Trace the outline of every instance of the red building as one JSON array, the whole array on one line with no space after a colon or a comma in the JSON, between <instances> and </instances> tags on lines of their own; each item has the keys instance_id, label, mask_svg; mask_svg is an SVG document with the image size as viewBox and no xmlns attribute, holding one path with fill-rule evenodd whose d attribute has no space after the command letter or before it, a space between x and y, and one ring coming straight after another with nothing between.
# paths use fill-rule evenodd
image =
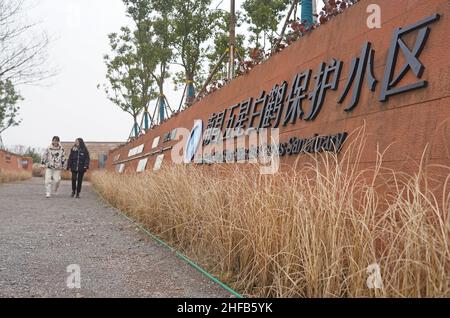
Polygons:
<instances>
[{"instance_id":1,"label":"red building","mask_svg":"<svg viewBox=\"0 0 450 318\"><path fill-rule=\"evenodd\" d=\"M9 152L4 150L0 150L0 172L19 172L23 171L32 172L33 164L33 159L29 157L26 157Z\"/></svg>"}]
</instances>

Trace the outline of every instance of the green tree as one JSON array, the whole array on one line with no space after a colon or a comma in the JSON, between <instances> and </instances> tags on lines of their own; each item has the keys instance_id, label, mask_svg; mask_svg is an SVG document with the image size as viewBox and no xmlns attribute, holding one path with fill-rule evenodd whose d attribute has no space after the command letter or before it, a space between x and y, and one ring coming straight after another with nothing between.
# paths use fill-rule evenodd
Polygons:
<instances>
[{"instance_id":1,"label":"green tree","mask_svg":"<svg viewBox=\"0 0 450 318\"><path fill-rule=\"evenodd\" d=\"M161 121L165 118L165 112L164 81L168 77L169 65L172 59L172 50L173 36L168 18L168 11L166 6L161 5L160 1L136 0L124 0L129 17L134 21L136 28L134 35L134 44L136 48L137 55L141 64L141 81L144 87L149 89L156 83L159 95L157 108L160 108L159 117ZM149 99L144 108L145 129L149 129L148 122ZM144 97L152 99L156 98L156 91Z\"/></svg>"},{"instance_id":2,"label":"green tree","mask_svg":"<svg viewBox=\"0 0 450 318\"><path fill-rule=\"evenodd\" d=\"M0 81L0 134L9 128L19 125L21 121L17 118L20 107L16 105L23 99L15 89L14 86L10 80Z\"/></svg>"},{"instance_id":3,"label":"green tree","mask_svg":"<svg viewBox=\"0 0 450 318\"><path fill-rule=\"evenodd\" d=\"M139 135L140 128L138 122L138 115L149 105L150 100L154 98L154 91L150 76L145 76L149 61L144 59L137 50L135 35L128 27L122 27L120 34L114 32L108 36L109 38L112 55L105 55L104 58L107 68L107 72L106 76L108 83L104 85L105 92L110 100L124 111L130 114L133 118L134 125L133 127L135 136Z\"/></svg>"},{"instance_id":4,"label":"green tree","mask_svg":"<svg viewBox=\"0 0 450 318\"><path fill-rule=\"evenodd\" d=\"M7 148L8 151L21 156L29 157L33 158L33 163L40 163L41 161L41 154L46 150L44 149L35 148L31 147L27 147L23 145L15 145Z\"/></svg>"},{"instance_id":5,"label":"green tree","mask_svg":"<svg viewBox=\"0 0 450 318\"><path fill-rule=\"evenodd\" d=\"M214 43L212 47L208 51L207 57L209 62L209 73L214 68L224 53L229 50L230 42L229 36L230 20L230 14L227 12L221 11L221 15L218 17L217 24L217 28L214 34ZM236 35L236 45L235 49L239 58L244 59L246 54L245 45L245 35ZM228 67L229 59L225 59L219 66L219 70L212 79L213 81L222 79L227 78ZM243 21L242 17L238 11L237 18L237 26L240 27Z\"/></svg>"},{"instance_id":6,"label":"green tree","mask_svg":"<svg viewBox=\"0 0 450 318\"><path fill-rule=\"evenodd\" d=\"M151 38L152 44L152 56L155 62L156 67L154 72L152 74L158 88L159 95L158 99L159 115L161 121L164 117L164 111L166 107L167 100L164 93L164 83L170 76L169 68L170 64L174 62L174 44L175 40L174 25L170 17L173 7L172 1L168 0L154 0L152 2L153 16L151 17L152 29L153 34Z\"/></svg>"},{"instance_id":7,"label":"green tree","mask_svg":"<svg viewBox=\"0 0 450 318\"><path fill-rule=\"evenodd\" d=\"M134 28L132 32L129 28L122 28L122 36L109 38L113 40L111 47L114 51L113 45L120 48L116 52L116 56L125 55L131 57L126 60L131 61L136 64L129 68L130 76L135 77L131 82L130 78L127 83L134 82L139 86L133 90L140 96L136 97L136 106L139 111L144 111L144 130L150 129L150 119L152 125L155 124L155 117L149 115L150 102L157 97L160 121L164 119L166 108L166 99L164 96L164 82L169 76L169 66L173 58L172 47L174 40L173 29L169 16L171 2L140 0L123 0L126 7L126 13L131 18L134 23ZM123 61L123 59L118 58L117 62ZM113 100L117 105L117 97ZM114 65L110 63L111 67Z\"/></svg>"},{"instance_id":8,"label":"green tree","mask_svg":"<svg viewBox=\"0 0 450 318\"><path fill-rule=\"evenodd\" d=\"M188 97L186 101L188 105L192 103L195 92L195 86L199 87L203 82L202 66L208 51L207 41L212 37L217 27L219 17L221 13L219 11L210 9L211 0L172 0L167 2L173 3L173 9L169 15L174 27L175 40L174 45L176 52L176 56L179 60L185 72L176 74L175 81L178 84L184 82L188 83L187 96Z\"/></svg>"},{"instance_id":9,"label":"green tree","mask_svg":"<svg viewBox=\"0 0 450 318\"><path fill-rule=\"evenodd\" d=\"M280 22L287 7L293 0L245 0L242 6L245 11L245 21L250 24L249 30L252 34L249 41L257 47L265 49L267 44L267 40L272 43L278 28Z\"/></svg>"},{"instance_id":10,"label":"green tree","mask_svg":"<svg viewBox=\"0 0 450 318\"><path fill-rule=\"evenodd\" d=\"M153 22L154 37L153 50L153 55L157 63L157 67L155 72L153 74L154 79L155 79L160 90L160 94L163 94L164 90L164 82L169 76L169 65L173 60L174 55L172 46L174 42L174 37L172 26L167 13L162 12L160 16L156 18Z\"/></svg>"},{"instance_id":11,"label":"green tree","mask_svg":"<svg viewBox=\"0 0 450 318\"><path fill-rule=\"evenodd\" d=\"M33 163L41 163L41 151L35 148L28 147L24 153L23 156L30 157L33 159Z\"/></svg>"},{"instance_id":12,"label":"green tree","mask_svg":"<svg viewBox=\"0 0 450 318\"><path fill-rule=\"evenodd\" d=\"M150 101L155 98L154 84L153 74L157 64L153 42L152 23L151 16L152 10L151 1L145 0L123 0L128 16L133 20L136 29L133 33L133 44L136 50L136 56L139 63L139 81L142 87L141 93L142 105L144 112L144 129L147 130L150 128L149 121L149 113ZM154 123L152 117L152 125Z\"/></svg>"}]
</instances>

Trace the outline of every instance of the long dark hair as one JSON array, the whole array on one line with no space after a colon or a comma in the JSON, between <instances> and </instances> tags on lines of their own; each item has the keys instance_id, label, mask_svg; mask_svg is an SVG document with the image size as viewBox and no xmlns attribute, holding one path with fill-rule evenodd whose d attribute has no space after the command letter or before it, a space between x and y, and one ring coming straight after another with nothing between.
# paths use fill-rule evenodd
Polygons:
<instances>
[{"instance_id":1,"label":"long dark hair","mask_svg":"<svg viewBox=\"0 0 450 318\"><path fill-rule=\"evenodd\" d=\"M81 138L77 138L77 139L79 143L79 148L85 152L89 154L89 152L87 148L83 139Z\"/></svg>"}]
</instances>

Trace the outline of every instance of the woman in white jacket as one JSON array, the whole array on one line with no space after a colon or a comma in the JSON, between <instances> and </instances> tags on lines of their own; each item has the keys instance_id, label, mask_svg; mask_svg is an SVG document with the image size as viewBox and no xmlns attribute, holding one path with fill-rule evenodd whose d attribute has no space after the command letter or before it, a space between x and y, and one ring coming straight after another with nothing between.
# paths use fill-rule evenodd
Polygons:
<instances>
[{"instance_id":1,"label":"woman in white jacket","mask_svg":"<svg viewBox=\"0 0 450 318\"><path fill-rule=\"evenodd\" d=\"M45 169L45 179L46 197L50 199L52 192L52 184L54 187L54 193L57 194L61 178L61 171L66 168L66 159L65 152L63 148L60 143L60 138L57 136L53 137L51 146L47 148L45 152L42 157L42 164Z\"/></svg>"}]
</instances>

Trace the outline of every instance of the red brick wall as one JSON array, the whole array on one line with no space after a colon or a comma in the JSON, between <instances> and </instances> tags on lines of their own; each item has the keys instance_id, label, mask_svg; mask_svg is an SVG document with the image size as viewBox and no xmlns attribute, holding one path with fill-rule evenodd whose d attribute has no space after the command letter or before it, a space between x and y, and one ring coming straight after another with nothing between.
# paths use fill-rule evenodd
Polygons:
<instances>
[{"instance_id":1,"label":"red brick wall","mask_svg":"<svg viewBox=\"0 0 450 318\"><path fill-rule=\"evenodd\" d=\"M218 112L251 97L258 98L262 90L269 92L275 84L280 84L285 80L289 82L288 93L292 84L292 79L295 74L311 68L314 77L321 62L329 63L333 57L344 62L338 89L327 91L322 110L314 121L299 120L296 124L281 127L281 142L293 136L304 138L311 137L315 134L330 135L345 131L350 133L364 124L366 128L367 145L361 161L368 165L375 163L377 149L383 150L389 147L383 161L394 169L410 170L418 164L426 147L428 163L450 165L450 2L446 0L363 0L326 24L314 31L244 76L240 76L224 88L208 96L199 102L133 142L110 153L106 167L112 171L115 166L114 158L120 154L119 162L128 158L129 149L145 143L144 153L149 153L153 139L159 135L162 141L164 134L177 127L192 128L195 119L202 119L205 126L212 113ZM431 31L424 49L419 58L426 68L421 80L428 80L428 87L393 96L386 102L379 101L383 77L393 34L395 28L411 25L436 13L441 15L440 20L429 25ZM344 108L349 102L354 86L350 91L344 104L339 105L337 101L345 86L349 72L352 58L359 57L363 44L369 40L375 50L374 74L378 81L375 92L369 91L366 78L363 83L360 100L353 112L345 112ZM377 3L382 9L382 29L368 29L366 22L369 15L366 11L368 4ZM410 70L399 84L400 86L419 81ZM417 36L416 31L404 38L411 49ZM126 171L135 171L139 160L133 160L126 163ZM298 156L285 156L281 162L289 166ZM150 156L147 169L152 169L157 156ZM396 74L405 59L400 51ZM311 77L308 93L314 88L315 79ZM165 153L165 164L170 160L170 151ZM311 105L307 102L303 107L308 111ZM170 146L176 143L172 142L163 146Z\"/></svg>"},{"instance_id":2,"label":"red brick wall","mask_svg":"<svg viewBox=\"0 0 450 318\"><path fill-rule=\"evenodd\" d=\"M4 150L0 150L0 171L25 171L32 172L33 161L32 158L19 156L5 151Z\"/></svg>"}]
</instances>

